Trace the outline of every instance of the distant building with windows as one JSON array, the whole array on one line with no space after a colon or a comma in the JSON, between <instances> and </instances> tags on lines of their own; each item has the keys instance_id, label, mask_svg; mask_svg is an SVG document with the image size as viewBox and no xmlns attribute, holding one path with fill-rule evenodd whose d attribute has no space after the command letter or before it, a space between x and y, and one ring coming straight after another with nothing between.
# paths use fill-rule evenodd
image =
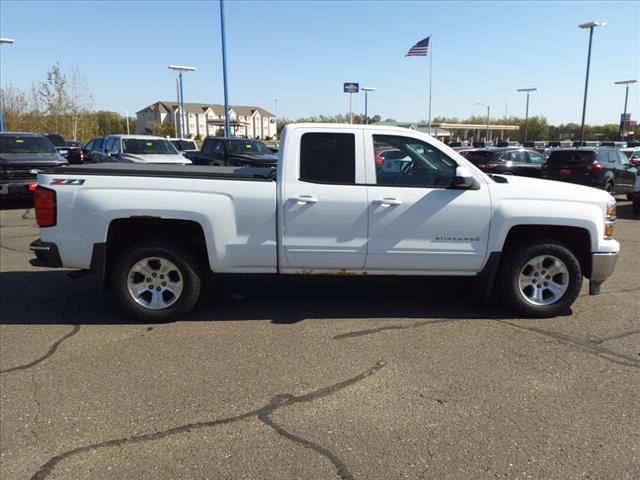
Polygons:
<instances>
[{"instance_id":1,"label":"distant building with windows","mask_svg":"<svg viewBox=\"0 0 640 480\"><path fill-rule=\"evenodd\" d=\"M198 135L202 138L209 136L214 136L224 130L225 121L224 104L185 103L186 125L185 132L180 132L180 120L179 106L177 102L159 101L137 112L137 133L142 134L150 134L157 131L162 124L169 124L175 126L177 135L182 138L194 138ZM277 131L276 118L274 114L260 107L252 106L229 106L230 127L234 136L265 139L275 138Z\"/></svg>"}]
</instances>

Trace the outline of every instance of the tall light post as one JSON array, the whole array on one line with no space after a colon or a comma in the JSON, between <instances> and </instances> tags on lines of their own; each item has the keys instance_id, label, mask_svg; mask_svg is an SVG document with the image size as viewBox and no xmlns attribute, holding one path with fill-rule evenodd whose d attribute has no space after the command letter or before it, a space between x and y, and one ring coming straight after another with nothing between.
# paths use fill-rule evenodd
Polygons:
<instances>
[{"instance_id":1,"label":"tall light post","mask_svg":"<svg viewBox=\"0 0 640 480\"><path fill-rule=\"evenodd\" d=\"M373 92L377 89L374 87L362 87L362 91L366 92L365 93L365 124L368 124L368 92Z\"/></svg>"},{"instance_id":2,"label":"tall light post","mask_svg":"<svg viewBox=\"0 0 640 480\"><path fill-rule=\"evenodd\" d=\"M220 0L220 10L221 32L221 46L222 50L223 72L224 101L225 115L225 137L229 138L231 136L230 129L229 109L228 98L227 72L226 53L226 36L225 31L224 8L224 1Z\"/></svg>"},{"instance_id":3,"label":"tall light post","mask_svg":"<svg viewBox=\"0 0 640 480\"><path fill-rule=\"evenodd\" d=\"M196 67L187 66L173 65L169 65L168 68L175 71L179 71L179 96L180 120L181 118L180 127L180 138L186 138L186 116L184 108L183 82L182 77L183 72L196 71Z\"/></svg>"},{"instance_id":4,"label":"tall light post","mask_svg":"<svg viewBox=\"0 0 640 480\"><path fill-rule=\"evenodd\" d=\"M11 44L15 43L15 39L4 38L0 38L0 45L5 44ZM0 105L0 131L1 133L4 129L3 124L3 118L2 105Z\"/></svg>"},{"instance_id":5,"label":"tall light post","mask_svg":"<svg viewBox=\"0 0 640 480\"><path fill-rule=\"evenodd\" d=\"M589 76L590 64L592 42L593 34L594 27L603 26L607 24L594 21L585 23L579 25L579 27L583 29L590 29L589 42L587 64L585 85L582 117L580 133L580 145L582 145L584 141L584 130L586 110L587 97Z\"/></svg>"},{"instance_id":6,"label":"tall light post","mask_svg":"<svg viewBox=\"0 0 640 480\"><path fill-rule=\"evenodd\" d=\"M529 96L530 92L537 91L537 88L524 88L520 89L517 89L518 92L527 92L526 103L525 125L524 140L525 143L527 141L528 131L528 120L529 100Z\"/></svg>"},{"instance_id":7,"label":"tall light post","mask_svg":"<svg viewBox=\"0 0 640 480\"><path fill-rule=\"evenodd\" d=\"M477 102L476 105L482 106L487 108L487 117L486 136L485 141L489 141L489 135L490 115L490 106L482 103Z\"/></svg>"},{"instance_id":8,"label":"tall light post","mask_svg":"<svg viewBox=\"0 0 640 480\"><path fill-rule=\"evenodd\" d=\"M629 87L630 84L633 84L639 82L636 80L627 80L623 81L617 81L613 84L621 85L625 85L626 87L624 107L623 115L620 128L620 140L623 141L625 137L625 127L627 110L627 106Z\"/></svg>"}]
</instances>

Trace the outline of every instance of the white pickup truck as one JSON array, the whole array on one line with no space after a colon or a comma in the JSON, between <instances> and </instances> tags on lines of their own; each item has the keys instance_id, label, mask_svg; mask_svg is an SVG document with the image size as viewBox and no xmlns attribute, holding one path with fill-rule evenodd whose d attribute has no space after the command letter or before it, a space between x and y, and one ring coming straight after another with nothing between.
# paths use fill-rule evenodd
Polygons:
<instances>
[{"instance_id":1,"label":"white pickup truck","mask_svg":"<svg viewBox=\"0 0 640 480\"><path fill-rule=\"evenodd\" d=\"M185 314L195 306L208 273L478 276L488 294L495 287L514 312L524 316L551 316L569 308L580 292L583 275L590 279L590 294L597 294L601 283L613 272L620 246L613 236L617 204L608 193L588 187L521 177L487 176L447 146L420 132L392 127L319 124L293 124L283 130L277 169L159 165L96 164L58 168L39 174L34 206L42 237L30 245L36 256L32 265L95 271L125 311L150 320L164 320Z\"/></svg>"}]
</instances>

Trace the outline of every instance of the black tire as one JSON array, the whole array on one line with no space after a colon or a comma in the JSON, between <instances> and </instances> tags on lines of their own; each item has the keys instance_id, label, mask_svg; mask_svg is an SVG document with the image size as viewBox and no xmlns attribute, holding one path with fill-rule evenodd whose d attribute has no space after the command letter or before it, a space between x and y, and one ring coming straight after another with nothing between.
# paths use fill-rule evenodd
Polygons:
<instances>
[{"instance_id":1,"label":"black tire","mask_svg":"<svg viewBox=\"0 0 640 480\"><path fill-rule=\"evenodd\" d=\"M192 255L179 245L168 241L154 240L148 240L134 245L126 249L116 260L111 277L112 293L117 305L128 314L149 322L163 322L175 320L183 316L193 309L199 298L202 286L202 270ZM170 305L156 309L144 306L134 300L133 294L129 292L128 282L131 269L139 262L147 258L162 259L172 263L175 268L171 271L181 283L182 288L181 292L177 298L169 293L169 302L174 301Z\"/></svg>"},{"instance_id":2,"label":"black tire","mask_svg":"<svg viewBox=\"0 0 640 480\"><path fill-rule=\"evenodd\" d=\"M634 199L632 205L632 209L635 214L640 214L640 199Z\"/></svg>"},{"instance_id":3,"label":"black tire","mask_svg":"<svg viewBox=\"0 0 640 480\"><path fill-rule=\"evenodd\" d=\"M553 239L540 238L527 241L510 247L500 267L498 283L499 291L506 305L513 313L525 317L547 317L565 313L577 298L582 287L582 272L580 264L573 252L565 245ZM568 278L558 277L566 286L566 290L556 300L551 293L546 301L553 302L545 305L532 303L535 299L527 299L527 292L534 291L526 288L522 292L519 283L520 277L530 260L542 256L554 257L560 260L566 268ZM542 287L543 293L549 293L548 288ZM536 280L540 286L540 280ZM543 283L545 279L541 277Z\"/></svg>"}]
</instances>

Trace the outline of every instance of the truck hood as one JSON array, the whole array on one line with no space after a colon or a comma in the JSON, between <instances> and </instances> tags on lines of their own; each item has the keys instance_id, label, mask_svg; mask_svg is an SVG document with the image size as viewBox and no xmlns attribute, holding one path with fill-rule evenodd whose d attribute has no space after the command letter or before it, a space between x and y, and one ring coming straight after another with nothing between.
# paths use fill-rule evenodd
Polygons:
<instances>
[{"instance_id":1,"label":"truck hood","mask_svg":"<svg viewBox=\"0 0 640 480\"><path fill-rule=\"evenodd\" d=\"M4 153L0 154L0 165L5 166L28 166L32 164L35 165L48 165L55 166L69 163L57 153Z\"/></svg>"},{"instance_id":2,"label":"truck hood","mask_svg":"<svg viewBox=\"0 0 640 480\"><path fill-rule=\"evenodd\" d=\"M505 176L495 175L506 179L506 183L493 183L493 191L500 193L503 199L523 199L565 201L572 201L584 203L592 203L603 205L616 201L610 194L603 190L571 183L509 175Z\"/></svg>"},{"instance_id":3,"label":"truck hood","mask_svg":"<svg viewBox=\"0 0 640 480\"><path fill-rule=\"evenodd\" d=\"M192 162L180 154L132 154L126 153L121 155L120 161L124 162L158 164L162 163L167 164L191 164Z\"/></svg>"},{"instance_id":4,"label":"truck hood","mask_svg":"<svg viewBox=\"0 0 640 480\"><path fill-rule=\"evenodd\" d=\"M229 154L228 157L230 159L247 163L266 164L270 163L275 164L277 163L277 156L269 154L257 155L231 154Z\"/></svg>"}]
</instances>

